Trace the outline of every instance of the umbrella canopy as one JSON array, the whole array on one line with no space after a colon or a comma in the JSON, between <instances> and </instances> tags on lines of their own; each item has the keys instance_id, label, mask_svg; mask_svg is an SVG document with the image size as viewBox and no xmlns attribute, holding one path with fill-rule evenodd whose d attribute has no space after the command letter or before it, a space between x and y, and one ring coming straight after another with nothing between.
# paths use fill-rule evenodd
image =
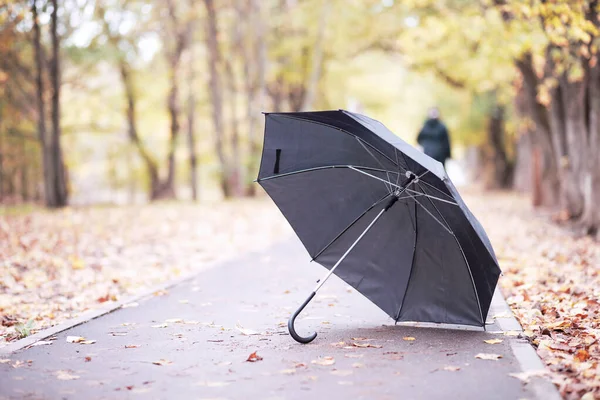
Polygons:
<instances>
[{"instance_id":1,"label":"umbrella canopy","mask_svg":"<svg viewBox=\"0 0 600 400\"><path fill-rule=\"evenodd\" d=\"M489 239L480 224L464 203L441 164L407 144L376 120L343 110L333 111L265 114L266 122L261 164L257 180L283 213L314 261L331 270L341 263L334 273L369 299L396 321L416 321L484 326L500 270ZM311 300L311 296L298 312Z\"/></svg>"}]
</instances>

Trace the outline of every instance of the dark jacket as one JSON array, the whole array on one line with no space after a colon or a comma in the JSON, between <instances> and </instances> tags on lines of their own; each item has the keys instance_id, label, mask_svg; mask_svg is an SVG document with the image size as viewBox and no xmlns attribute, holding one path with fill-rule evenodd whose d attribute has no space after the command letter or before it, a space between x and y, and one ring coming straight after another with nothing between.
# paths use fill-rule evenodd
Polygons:
<instances>
[{"instance_id":1,"label":"dark jacket","mask_svg":"<svg viewBox=\"0 0 600 400\"><path fill-rule=\"evenodd\" d=\"M428 119L425 123L418 136L417 141L423 148L424 153L440 162L444 163L446 159L451 158L451 149L449 135L446 126L438 119Z\"/></svg>"}]
</instances>

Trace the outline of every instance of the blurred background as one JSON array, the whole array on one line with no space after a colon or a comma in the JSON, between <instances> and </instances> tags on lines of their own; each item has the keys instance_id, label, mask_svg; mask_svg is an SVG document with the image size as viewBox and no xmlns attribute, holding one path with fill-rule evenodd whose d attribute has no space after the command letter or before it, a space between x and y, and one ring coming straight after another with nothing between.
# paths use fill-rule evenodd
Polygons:
<instances>
[{"instance_id":1,"label":"blurred background","mask_svg":"<svg viewBox=\"0 0 600 400\"><path fill-rule=\"evenodd\" d=\"M596 167L600 152L600 77L597 62L598 34L597 1L550 2L498 0L145 0L12 0L0 2L0 201L5 205L36 203L54 207L96 204L136 204L162 199L206 201L257 195L256 175L262 142L263 111L294 111L344 108L377 118L412 145L431 106L438 106L451 135L454 160L449 164L450 174L489 189L515 189L529 194L533 204L559 210L558 219L575 221L586 233L596 233L600 215L594 206L600 199L600 168Z\"/></svg>"}]
</instances>

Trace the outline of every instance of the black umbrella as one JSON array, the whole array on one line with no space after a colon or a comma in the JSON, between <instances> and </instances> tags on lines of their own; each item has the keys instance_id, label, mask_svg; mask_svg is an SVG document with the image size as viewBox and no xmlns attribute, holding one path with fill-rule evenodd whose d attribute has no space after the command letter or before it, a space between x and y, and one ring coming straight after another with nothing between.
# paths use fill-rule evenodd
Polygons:
<instances>
[{"instance_id":1,"label":"black umbrella","mask_svg":"<svg viewBox=\"0 0 600 400\"><path fill-rule=\"evenodd\" d=\"M266 114L264 144L258 181L282 212L314 260L330 270L318 284L313 292L289 320L288 326L291 336L300 343L308 343L316 337L316 332L306 338L298 335L293 327L295 319L333 272L369 299L396 321L415 321L469 325L484 327L486 318L500 271L492 246L482 227L464 203L441 164L404 142L379 122L362 115L340 110L333 111Z\"/></svg>"}]
</instances>

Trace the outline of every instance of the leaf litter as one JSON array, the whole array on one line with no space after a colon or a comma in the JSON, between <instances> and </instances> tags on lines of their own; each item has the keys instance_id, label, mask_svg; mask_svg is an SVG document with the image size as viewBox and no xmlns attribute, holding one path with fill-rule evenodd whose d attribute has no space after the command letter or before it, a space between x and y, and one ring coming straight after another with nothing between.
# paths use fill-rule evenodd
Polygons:
<instances>
[{"instance_id":1,"label":"leaf litter","mask_svg":"<svg viewBox=\"0 0 600 400\"><path fill-rule=\"evenodd\" d=\"M505 332L504 336L517 336L527 340L532 344L547 367L548 377L557 387L564 399L571 400L585 398L600 398L600 243L587 236L576 235L566 226L561 226L553 222L548 214L539 213L532 209L528 198L510 193L482 194L475 191L466 196L467 202L486 230L494 246L503 274L498 282L509 306L523 328L523 332Z\"/></svg>"},{"instance_id":2,"label":"leaf litter","mask_svg":"<svg viewBox=\"0 0 600 400\"><path fill-rule=\"evenodd\" d=\"M175 203L112 207L69 207L51 212L41 209L25 214L0 215L0 224L7 229L0 229L0 336L0 345L19 339L14 325L35 319L36 331L62 323L85 312L142 292L158 284L204 268L208 264L233 258L291 233L291 228L268 199L258 198L207 204L191 204ZM124 304L123 308L139 306L135 303ZM155 295L166 295L165 290Z\"/></svg>"}]
</instances>

